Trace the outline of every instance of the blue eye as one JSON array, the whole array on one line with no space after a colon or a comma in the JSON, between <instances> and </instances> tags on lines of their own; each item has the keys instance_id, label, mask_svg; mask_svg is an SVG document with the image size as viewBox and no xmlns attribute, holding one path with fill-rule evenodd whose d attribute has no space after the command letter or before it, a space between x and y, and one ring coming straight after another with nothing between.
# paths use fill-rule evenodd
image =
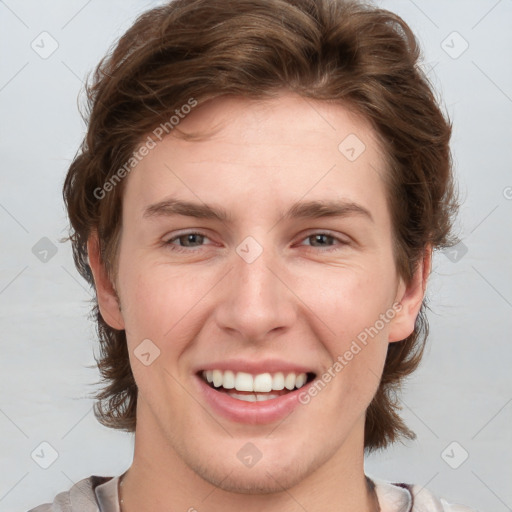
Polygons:
<instances>
[{"instance_id":1,"label":"blue eye","mask_svg":"<svg viewBox=\"0 0 512 512\"><path fill-rule=\"evenodd\" d=\"M209 239L207 236L199 232L192 231L180 234L164 242L165 246L176 252L198 252L194 249L197 249L204 245L204 241ZM317 245L307 244L308 250L313 250L317 252L328 252L336 250L348 244L348 242L329 233L325 232L316 232L309 235L301 240L303 241L310 240L314 240L313 244L320 243ZM179 241L179 244L174 243Z\"/></svg>"},{"instance_id":2,"label":"blue eye","mask_svg":"<svg viewBox=\"0 0 512 512\"><path fill-rule=\"evenodd\" d=\"M188 232L177 236L170 239L164 242L165 245L170 247L173 250L185 252L187 248L194 248L189 245L189 243L194 244L194 238L199 237L200 241L206 239L207 239L206 235L196 232ZM175 245L173 242L179 240L181 245ZM185 245L181 244L183 240Z\"/></svg>"}]
</instances>

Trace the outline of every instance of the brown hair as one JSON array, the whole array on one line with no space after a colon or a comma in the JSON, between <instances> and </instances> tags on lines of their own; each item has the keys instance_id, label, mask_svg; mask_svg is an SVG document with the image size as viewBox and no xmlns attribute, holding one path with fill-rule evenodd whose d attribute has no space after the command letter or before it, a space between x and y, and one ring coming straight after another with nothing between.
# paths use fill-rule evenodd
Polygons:
<instances>
[{"instance_id":1,"label":"brown hair","mask_svg":"<svg viewBox=\"0 0 512 512\"><path fill-rule=\"evenodd\" d=\"M107 189L106 184L128 172L125 165L134 155L134 151L154 128L166 124L181 106L228 94L257 99L268 98L285 89L309 98L340 102L370 121L386 152L388 202L393 223L395 260L398 272L408 283L427 249L448 247L457 241L449 232L457 209L449 144L451 125L441 111L427 79L419 67L419 47L407 23L393 13L356 1L330 0L176 0L143 13L96 67L92 80L87 85L88 112L84 117L89 130L69 170L62 190L71 223L70 235L75 263L82 276L94 287L85 244L93 231L98 232L101 261L114 281L121 220L123 180ZM422 357L428 330L424 299L412 334L401 342L390 343L380 386L366 413L364 449L371 451L384 447L402 437L416 438L400 417L397 393L404 378L416 369ZM125 332L111 328L102 317L95 298L92 312L97 322L101 356L97 362L105 387L97 393L94 411L99 422L108 427L135 432L137 388L130 366Z\"/></svg>"}]
</instances>

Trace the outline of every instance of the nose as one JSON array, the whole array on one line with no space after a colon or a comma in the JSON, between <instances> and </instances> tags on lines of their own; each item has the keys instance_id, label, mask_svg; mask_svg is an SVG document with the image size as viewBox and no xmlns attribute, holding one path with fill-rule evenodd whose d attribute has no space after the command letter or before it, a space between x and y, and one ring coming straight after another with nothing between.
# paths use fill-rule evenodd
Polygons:
<instances>
[{"instance_id":1,"label":"nose","mask_svg":"<svg viewBox=\"0 0 512 512\"><path fill-rule=\"evenodd\" d=\"M223 281L218 303L216 309L216 318L218 326L225 331L229 331L232 337L235 333L242 340L258 343L276 335L285 333L297 321L297 306L294 295L286 284L287 279L283 264L278 255L273 249L265 247L259 256L251 262L251 251L256 251L255 244L244 247L242 243L234 253L232 258L233 264L232 269ZM243 249L249 247L251 249L244 254Z\"/></svg>"}]
</instances>

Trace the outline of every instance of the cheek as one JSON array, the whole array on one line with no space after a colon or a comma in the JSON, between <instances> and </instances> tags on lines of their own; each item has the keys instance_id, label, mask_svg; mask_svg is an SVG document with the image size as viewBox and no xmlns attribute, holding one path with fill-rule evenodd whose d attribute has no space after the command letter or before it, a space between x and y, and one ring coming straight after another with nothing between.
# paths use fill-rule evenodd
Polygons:
<instances>
[{"instance_id":1,"label":"cheek","mask_svg":"<svg viewBox=\"0 0 512 512\"><path fill-rule=\"evenodd\" d=\"M147 338L151 339L162 349L175 352L182 348L180 339L190 338L190 328L195 329L199 324L196 317L200 311L199 302L209 288L207 275L199 276L196 271L194 277L182 267L173 267L163 264L145 266L141 263L140 267L130 273L126 272L124 276L122 293L124 316L128 340L133 344Z\"/></svg>"},{"instance_id":2,"label":"cheek","mask_svg":"<svg viewBox=\"0 0 512 512\"><path fill-rule=\"evenodd\" d=\"M178 363L182 355L191 345L201 324L197 316L200 308L194 308L204 293L204 289L193 281L181 270L162 265L144 267L142 263L133 273L126 272L123 281L123 312L125 320L127 339L130 355L130 364L142 398L156 410L160 401L173 401L176 405L187 398L180 384L182 375ZM147 366L141 358L144 352L149 352L151 361Z\"/></svg>"},{"instance_id":3,"label":"cheek","mask_svg":"<svg viewBox=\"0 0 512 512\"><path fill-rule=\"evenodd\" d=\"M334 332L336 339L345 342L349 339L354 339L360 334L373 327L379 319L381 314L385 314L393 304L395 282L390 272L379 266L369 267L370 266L353 269L345 269L323 281L324 285L315 295L317 302L316 310L326 317L326 321ZM378 331L386 331L388 327L388 322L383 327L379 321L378 326Z\"/></svg>"},{"instance_id":4,"label":"cheek","mask_svg":"<svg viewBox=\"0 0 512 512\"><path fill-rule=\"evenodd\" d=\"M331 378L332 388L332 398L334 402L340 404L345 415L350 414L357 416L367 409L377 390L385 361L388 344L386 340L386 327L378 332L366 328L358 329L350 329L354 332L360 331L353 335L348 333L347 337L340 338L330 347L330 351L333 363L322 376L322 380L328 374L335 375ZM343 423L347 418L342 415L337 420Z\"/></svg>"},{"instance_id":5,"label":"cheek","mask_svg":"<svg viewBox=\"0 0 512 512\"><path fill-rule=\"evenodd\" d=\"M334 387L344 396L343 401L353 403L356 410L368 405L377 389L385 361L388 345L388 333L396 311L392 306L394 297L394 275L388 268L384 271L384 265L374 265L337 273L335 278L330 278L328 286L323 287L323 291L315 294L317 305L313 308L329 328L328 334L323 336L323 342L333 363L330 369L336 383Z\"/></svg>"}]
</instances>

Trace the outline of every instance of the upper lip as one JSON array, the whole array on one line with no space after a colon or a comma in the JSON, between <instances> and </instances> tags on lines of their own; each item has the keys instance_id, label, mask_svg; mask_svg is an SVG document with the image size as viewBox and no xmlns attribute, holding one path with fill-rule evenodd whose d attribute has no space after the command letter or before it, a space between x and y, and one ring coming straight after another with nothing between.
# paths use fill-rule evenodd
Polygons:
<instances>
[{"instance_id":1,"label":"upper lip","mask_svg":"<svg viewBox=\"0 0 512 512\"><path fill-rule=\"evenodd\" d=\"M215 362L207 363L196 368L194 373L198 373L204 370L230 370L234 372L244 372L256 375L264 373L275 373L279 372L288 373L317 373L309 366L308 366L284 360L274 359L257 360L239 359L230 359Z\"/></svg>"}]
</instances>

